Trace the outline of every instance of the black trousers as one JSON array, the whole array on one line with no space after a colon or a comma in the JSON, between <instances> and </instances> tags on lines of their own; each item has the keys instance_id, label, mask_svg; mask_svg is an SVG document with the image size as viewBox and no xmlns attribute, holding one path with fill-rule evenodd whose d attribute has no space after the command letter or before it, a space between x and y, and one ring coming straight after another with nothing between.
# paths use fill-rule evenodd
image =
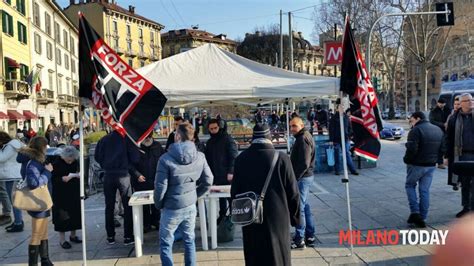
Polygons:
<instances>
[{"instance_id":1,"label":"black trousers","mask_svg":"<svg viewBox=\"0 0 474 266\"><path fill-rule=\"evenodd\" d=\"M115 235L114 213L116 196L116 191L118 190L120 194L124 210L124 238L133 238L133 232L132 209L128 204L130 198L132 194L132 189L129 175L124 176L110 175L105 172L104 181L104 186L105 202L106 206L105 211L105 217L107 236L110 237L114 237Z\"/></svg>"},{"instance_id":2,"label":"black trousers","mask_svg":"<svg viewBox=\"0 0 474 266\"><path fill-rule=\"evenodd\" d=\"M474 177L462 176L460 178L461 182L462 206L467 209L474 210Z\"/></svg>"},{"instance_id":3,"label":"black trousers","mask_svg":"<svg viewBox=\"0 0 474 266\"><path fill-rule=\"evenodd\" d=\"M227 212L228 208L230 208L231 204L231 198L219 198L219 216L225 216ZM228 206L227 204L228 202Z\"/></svg>"}]
</instances>

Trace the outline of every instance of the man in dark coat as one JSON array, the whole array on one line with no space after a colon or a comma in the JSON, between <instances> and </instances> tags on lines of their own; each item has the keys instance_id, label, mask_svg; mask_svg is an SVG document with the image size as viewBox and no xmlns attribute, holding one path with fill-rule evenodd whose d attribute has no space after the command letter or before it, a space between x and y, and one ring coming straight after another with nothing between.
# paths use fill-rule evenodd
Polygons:
<instances>
[{"instance_id":1,"label":"man in dark coat","mask_svg":"<svg viewBox=\"0 0 474 266\"><path fill-rule=\"evenodd\" d=\"M433 124L437 126L444 132L445 132L445 124L447 120L451 113L451 111L447 105L446 107L446 102L444 98L440 98L437 102L437 106L432 110L431 111L429 115L429 121ZM443 163L443 161L442 154L439 154L437 160L438 168L443 169L447 168L446 167Z\"/></svg>"},{"instance_id":2,"label":"man in dark coat","mask_svg":"<svg viewBox=\"0 0 474 266\"><path fill-rule=\"evenodd\" d=\"M238 154L237 146L233 138L226 132L220 128L219 121L216 119L211 119L208 125L208 130L211 137L207 142L205 155L208 163L214 176L214 185L230 185L233 177L234 161ZM226 215L227 207L227 202L228 200L230 205L230 199L220 198L219 200L220 204L219 221Z\"/></svg>"},{"instance_id":3,"label":"man in dark coat","mask_svg":"<svg viewBox=\"0 0 474 266\"><path fill-rule=\"evenodd\" d=\"M473 108L474 102L471 94L465 93L460 96L460 109L452 115L448 122L446 139L447 141L447 154L446 154L450 164L454 164L455 160L462 161L474 161L474 121ZM455 216L459 218L462 217L470 212L474 211L474 174L470 176L459 176L461 183L462 203L463 209Z\"/></svg>"},{"instance_id":4,"label":"man in dark coat","mask_svg":"<svg viewBox=\"0 0 474 266\"><path fill-rule=\"evenodd\" d=\"M318 104L316 107L316 113L315 118L317 122L318 126L318 135L322 135L323 134L323 130L327 128L328 126L328 122L329 118L328 117L328 113L326 110L322 109L321 105Z\"/></svg>"},{"instance_id":5,"label":"man in dark coat","mask_svg":"<svg viewBox=\"0 0 474 266\"><path fill-rule=\"evenodd\" d=\"M407 166L407 176L405 186L410 208L410 215L407 222L413 224L417 227L422 228L426 227L425 221L427 217L429 206L429 190L431 185L437 159L439 153L444 154L445 145L443 143L443 134L442 130L425 120L425 115L421 112L414 112L409 119L413 127L408 136L406 146L406 152L403 159ZM419 185L419 195L417 195L416 188Z\"/></svg>"},{"instance_id":6,"label":"man in dark coat","mask_svg":"<svg viewBox=\"0 0 474 266\"><path fill-rule=\"evenodd\" d=\"M280 153L267 190L263 205L263 224L253 224L242 227L245 262L247 266L262 265L269 265L276 266L291 265L290 235L289 225L296 226L299 222L299 195L297 183L290 160L285 153ZM254 128L254 132L252 145L238 156L235 163L234 179L231 188L231 197L234 198L239 194L252 191L258 195L260 194L272 162L275 150L270 139L270 131L267 125L257 124Z\"/></svg>"},{"instance_id":7,"label":"man in dark coat","mask_svg":"<svg viewBox=\"0 0 474 266\"><path fill-rule=\"evenodd\" d=\"M295 117L290 122L290 129L295 138L295 142L291 150L290 158L297 182L300 196L300 224L296 226L296 230L294 239L291 248L305 248L306 245L313 247L315 243L315 227L314 218L311 211L311 207L308 202L309 192L314 180L315 148L315 144L312 135L305 129L304 124L301 118Z\"/></svg>"},{"instance_id":8,"label":"man in dark coat","mask_svg":"<svg viewBox=\"0 0 474 266\"><path fill-rule=\"evenodd\" d=\"M157 166L159 160L164 151L160 143L154 140L151 132L150 134L142 143L139 151L140 159L136 164L131 167L130 171L132 188L136 191L154 190L155 174L156 174ZM157 230L159 227L160 214L154 205L143 205L143 216L144 230L149 231L153 225Z\"/></svg>"},{"instance_id":9,"label":"man in dark coat","mask_svg":"<svg viewBox=\"0 0 474 266\"><path fill-rule=\"evenodd\" d=\"M183 123L184 121L183 117L179 116L178 116L174 118L174 127L173 132L170 133L167 140L165 148L165 151L168 151L169 146L175 142L175 135L176 129L179 125Z\"/></svg>"}]
</instances>

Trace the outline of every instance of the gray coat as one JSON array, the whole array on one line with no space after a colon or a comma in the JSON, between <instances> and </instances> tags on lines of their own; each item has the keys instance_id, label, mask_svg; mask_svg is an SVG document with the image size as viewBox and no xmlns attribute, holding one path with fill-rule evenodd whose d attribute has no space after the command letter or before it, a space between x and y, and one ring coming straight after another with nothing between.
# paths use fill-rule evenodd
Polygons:
<instances>
[{"instance_id":1,"label":"gray coat","mask_svg":"<svg viewBox=\"0 0 474 266\"><path fill-rule=\"evenodd\" d=\"M198 198L208 192L213 181L213 176L203 153L197 151L194 142L187 141L172 144L167 153L162 156L159 161L155 181L154 200L156 208L161 209L181 209L195 204Z\"/></svg>"}]
</instances>

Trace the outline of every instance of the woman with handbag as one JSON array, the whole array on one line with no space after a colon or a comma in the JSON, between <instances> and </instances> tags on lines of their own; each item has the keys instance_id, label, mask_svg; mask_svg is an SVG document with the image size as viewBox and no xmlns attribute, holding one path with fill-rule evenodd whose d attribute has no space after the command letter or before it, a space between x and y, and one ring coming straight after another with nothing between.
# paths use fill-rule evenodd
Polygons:
<instances>
[{"instance_id":1,"label":"woman with handbag","mask_svg":"<svg viewBox=\"0 0 474 266\"><path fill-rule=\"evenodd\" d=\"M47 142L46 138L37 136L31 139L27 147L20 149L17 158L17 162L21 163L21 175L28 189L32 191L42 187L47 186L50 181L53 168L51 164L44 165L46 157ZM29 261L29 265L38 265L38 254L41 258L41 265L44 266L53 265L49 258L48 243L48 218L50 215L50 210L49 209L42 211L28 211L28 213L32 218L32 234L28 251ZM45 201L51 200L51 198L38 199ZM49 194L44 197L50 196Z\"/></svg>"},{"instance_id":2,"label":"woman with handbag","mask_svg":"<svg viewBox=\"0 0 474 266\"><path fill-rule=\"evenodd\" d=\"M67 146L62 148L59 154L60 156L53 162L52 183L52 192L53 206L52 210L53 218L54 230L60 233L60 246L65 249L69 249L73 246L65 239L65 232L70 232L69 241L75 243L82 243L82 241L76 234L76 230L81 230L81 214L80 191L79 166L78 162L79 154L78 150L72 146Z\"/></svg>"},{"instance_id":3,"label":"woman with handbag","mask_svg":"<svg viewBox=\"0 0 474 266\"><path fill-rule=\"evenodd\" d=\"M22 232L24 227L22 216L22 211L12 206L13 198L13 188L17 181L21 180L20 170L21 166L16 160L18 150L25 145L16 139L12 139L10 135L6 132L0 131L0 182L4 182L9 201L8 203L10 208L13 207L14 220L13 223L5 228L7 232Z\"/></svg>"}]
</instances>

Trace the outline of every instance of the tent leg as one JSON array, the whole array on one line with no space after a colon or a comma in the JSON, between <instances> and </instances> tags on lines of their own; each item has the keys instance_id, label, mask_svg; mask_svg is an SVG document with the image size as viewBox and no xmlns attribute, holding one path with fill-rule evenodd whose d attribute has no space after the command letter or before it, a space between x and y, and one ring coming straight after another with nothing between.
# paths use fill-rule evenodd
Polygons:
<instances>
[{"instance_id":1,"label":"tent leg","mask_svg":"<svg viewBox=\"0 0 474 266\"><path fill-rule=\"evenodd\" d=\"M80 188L81 208L81 212L82 242L83 264L85 266L87 265L87 258L86 235L85 212L85 204L84 177L85 173L84 156L85 145L84 144L84 140L83 117L83 113L82 106L80 103L79 108L80 108L79 113L79 121L80 125L79 129L80 141Z\"/></svg>"},{"instance_id":2,"label":"tent leg","mask_svg":"<svg viewBox=\"0 0 474 266\"><path fill-rule=\"evenodd\" d=\"M286 113L285 118L286 116L287 135L287 152L289 155L290 151L290 130L289 130L290 128L289 123L290 119L289 118L290 114L289 109L289 105L287 102L286 109Z\"/></svg>"}]
</instances>

